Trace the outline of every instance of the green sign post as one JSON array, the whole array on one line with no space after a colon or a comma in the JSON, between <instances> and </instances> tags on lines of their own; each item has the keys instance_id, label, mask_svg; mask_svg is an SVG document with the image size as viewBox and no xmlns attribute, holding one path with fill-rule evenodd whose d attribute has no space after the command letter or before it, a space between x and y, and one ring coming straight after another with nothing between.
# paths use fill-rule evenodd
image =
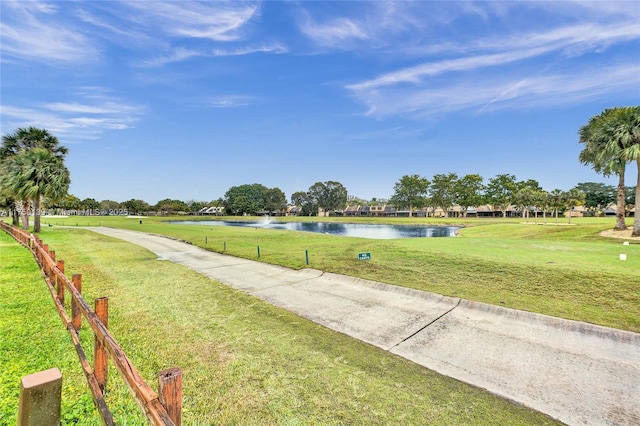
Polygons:
<instances>
[{"instance_id":1,"label":"green sign post","mask_svg":"<svg viewBox=\"0 0 640 426\"><path fill-rule=\"evenodd\" d=\"M371 260L371 254L370 252L366 252L364 253L360 253L358 254L358 258L360 261L365 260Z\"/></svg>"}]
</instances>

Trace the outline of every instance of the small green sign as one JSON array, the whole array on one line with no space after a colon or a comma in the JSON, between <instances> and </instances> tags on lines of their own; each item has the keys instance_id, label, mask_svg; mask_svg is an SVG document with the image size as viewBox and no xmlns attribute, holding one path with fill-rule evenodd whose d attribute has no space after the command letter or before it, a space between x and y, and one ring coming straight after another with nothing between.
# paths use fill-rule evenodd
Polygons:
<instances>
[{"instance_id":1,"label":"small green sign","mask_svg":"<svg viewBox=\"0 0 640 426\"><path fill-rule=\"evenodd\" d=\"M371 254L370 252L366 252L364 253L360 253L358 254L358 258L360 261L365 260L370 260L371 258Z\"/></svg>"}]
</instances>

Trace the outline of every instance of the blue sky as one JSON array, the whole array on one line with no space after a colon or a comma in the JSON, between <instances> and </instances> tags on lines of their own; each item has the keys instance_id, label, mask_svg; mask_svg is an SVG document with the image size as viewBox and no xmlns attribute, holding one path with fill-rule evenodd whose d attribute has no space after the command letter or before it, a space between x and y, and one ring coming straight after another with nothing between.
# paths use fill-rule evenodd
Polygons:
<instances>
[{"instance_id":1,"label":"blue sky","mask_svg":"<svg viewBox=\"0 0 640 426\"><path fill-rule=\"evenodd\" d=\"M282 189L288 197L320 181L340 181L352 195L365 199L391 197L394 183L408 173L430 178L436 173L479 174L486 180L502 173L514 174L519 180L536 179L546 190L569 189L579 182L615 183L579 163L578 128L606 108L640 103L640 1L574 1L322 2L299 1L277 2L34 1L1 1L1 134L31 125L48 129L70 150L66 162L72 177L70 192L78 197L124 201L135 197L153 204L162 198L209 201L221 197L232 186L255 183ZM629 165L628 185L635 184L635 166Z\"/></svg>"}]
</instances>

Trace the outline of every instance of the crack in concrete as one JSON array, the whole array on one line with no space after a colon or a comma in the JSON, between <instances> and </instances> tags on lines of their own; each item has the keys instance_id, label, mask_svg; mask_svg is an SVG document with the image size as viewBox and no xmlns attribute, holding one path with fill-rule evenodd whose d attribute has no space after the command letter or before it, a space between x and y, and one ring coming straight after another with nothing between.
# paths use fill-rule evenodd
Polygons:
<instances>
[{"instance_id":1,"label":"crack in concrete","mask_svg":"<svg viewBox=\"0 0 640 426\"><path fill-rule=\"evenodd\" d=\"M399 342L387 349L387 351L391 351L391 350L415 336L451 312L455 309L460 305L462 299L458 299L458 301L456 305L433 320Z\"/></svg>"}]
</instances>

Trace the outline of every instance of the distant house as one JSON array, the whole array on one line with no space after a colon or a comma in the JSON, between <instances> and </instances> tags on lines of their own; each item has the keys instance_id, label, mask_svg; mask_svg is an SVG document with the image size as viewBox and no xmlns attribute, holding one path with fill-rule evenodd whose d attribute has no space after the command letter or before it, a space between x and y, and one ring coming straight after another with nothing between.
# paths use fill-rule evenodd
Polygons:
<instances>
[{"instance_id":1,"label":"distant house","mask_svg":"<svg viewBox=\"0 0 640 426\"><path fill-rule=\"evenodd\" d=\"M384 216L389 217L393 216L397 216L397 212L395 208L396 207L389 206L385 206L384 211Z\"/></svg>"},{"instance_id":2,"label":"distant house","mask_svg":"<svg viewBox=\"0 0 640 426\"><path fill-rule=\"evenodd\" d=\"M575 206L575 207L571 209L567 209L564 214L564 216L568 218L571 217L584 217L587 211L586 207L582 206Z\"/></svg>"},{"instance_id":3,"label":"distant house","mask_svg":"<svg viewBox=\"0 0 640 426\"><path fill-rule=\"evenodd\" d=\"M387 215L386 206L383 205L379 206L368 206L350 205L345 208L343 212L343 216L348 217L365 217L363 216L370 217L372 216L377 217L381 217Z\"/></svg>"},{"instance_id":4,"label":"distant house","mask_svg":"<svg viewBox=\"0 0 640 426\"><path fill-rule=\"evenodd\" d=\"M617 214L617 206L614 202L614 204L611 204L602 210L602 214L605 216L616 216Z\"/></svg>"},{"instance_id":5,"label":"distant house","mask_svg":"<svg viewBox=\"0 0 640 426\"><path fill-rule=\"evenodd\" d=\"M377 205L379 206L369 206L369 210L368 214L369 216L380 217L385 216L386 206L382 205Z\"/></svg>"},{"instance_id":6,"label":"distant house","mask_svg":"<svg viewBox=\"0 0 640 426\"><path fill-rule=\"evenodd\" d=\"M302 215L302 210L300 207L296 206L288 206L285 215L288 216L298 216Z\"/></svg>"},{"instance_id":7,"label":"distant house","mask_svg":"<svg viewBox=\"0 0 640 426\"><path fill-rule=\"evenodd\" d=\"M352 205L354 206L349 205L344 209L343 214L345 216L352 217L360 215L358 214L360 206Z\"/></svg>"},{"instance_id":8,"label":"distant house","mask_svg":"<svg viewBox=\"0 0 640 426\"><path fill-rule=\"evenodd\" d=\"M224 207L222 206L214 206L210 207L204 207L198 211L198 215L218 215L216 216L224 215L225 211Z\"/></svg>"},{"instance_id":9,"label":"distant house","mask_svg":"<svg viewBox=\"0 0 640 426\"><path fill-rule=\"evenodd\" d=\"M476 209L476 215L478 218L483 217L494 217L494 212L492 207L488 205L484 205L482 206L478 206Z\"/></svg>"}]
</instances>

